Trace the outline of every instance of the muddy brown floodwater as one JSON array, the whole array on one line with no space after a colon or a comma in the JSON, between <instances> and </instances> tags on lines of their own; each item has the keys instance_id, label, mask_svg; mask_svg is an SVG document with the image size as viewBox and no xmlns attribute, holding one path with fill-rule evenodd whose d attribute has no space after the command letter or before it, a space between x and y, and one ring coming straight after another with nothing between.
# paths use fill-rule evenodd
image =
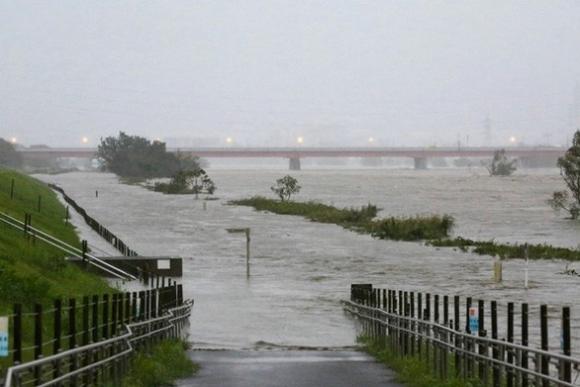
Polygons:
<instances>
[{"instance_id":1,"label":"muddy brown floodwater","mask_svg":"<svg viewBox=\"0 0 580 387\"><path fill-rule=\"evenodd\" d=\"M119 184L115 176L101 173L75 173L39 177L60 185L90 213L141 254L184 256L184 283L187 296L194 297L196 302L191 321L191 339L198 348L342 347L355 345L354 324L342 312L339 300L347 297L351 282L371 283L392 288L498 300L502 306L507 301L531 303L532 321L538 318L537 304L550 304L552 346L559 346L559 307L571 304L573 316L580 316L580 278L560 275L566 264L561 261L533 261L529 263L530 289L523 288L524 261L511 260L504 263L504 282L498 285L491 281L492 258L424 246L420 243L381 241L331 225L313 223L298 217L259 213L250 208L226 205L227 200L255 195L271 195L269 188L275 180L288 172L277 170L226 170L210 169L209 173L217 184L219 200L204 203L189 196L167 196L135 186ZM297 200L317 200L338 206L359 206L370 202L383 208L381 215L450 214L456 218L455 234L470 238L517 242L549 243L574 248L580 243L580 222L573 222L553 212L545 202L552 192L564 187L557 170L518 171L518 176L492 179L481 170L432 170L428 171L369 169L346 170L307 170L293 173L304 187ZM252 276L248 281L245 276L245 240L241 235L227 234L226 227L252 227ZM81 233L92 240L97 238L79 223ZM579 319L574 319L573 327L575 339L579 336Z\"/></svg>"}]
</instances>

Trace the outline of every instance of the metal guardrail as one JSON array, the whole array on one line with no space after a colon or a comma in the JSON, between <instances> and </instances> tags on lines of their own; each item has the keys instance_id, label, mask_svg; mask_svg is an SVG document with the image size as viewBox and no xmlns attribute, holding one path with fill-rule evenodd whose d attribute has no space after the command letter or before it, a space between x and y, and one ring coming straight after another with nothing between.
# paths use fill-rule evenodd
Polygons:
<instances>
[{"instance_id":1,"label":"metal guardrail","mask_svg":"<svg viewBox=\"0 0 580 387\"><path fill-rule=\"evenodd\" d=\"M342 301L345 311L357 317L361 322L362 335L380 344L393 354L401 356L417 356L429 363L434 374L445 380L451 375L468 379L478 379L481 384L487 386L561 386L576 387L580 386L580 359L570 355L569 313L567 325L563 321L562 353L547 350L547 346L536 348L528 346L527 329L527 320L524 325L524 342L515 343L513 332L513 316L508 318L508 337L500 339L497 333L497 316L496 307L492 303L492 335L488 338L482 322L477 330L471 333L466 322L467 327L465 331L460 328L459 313L454 310L455 320L449 318L449 310L447 302L443 303L444 311L443 316L439 316L439 303L434 299L433 317L431 314L429 297L425 297L426 304L423 310L421 297L411 297L411 292L400 292L384 289L356 289L354 284L351 301ZM542 343L547 342L547 335L542 334ZM458 307L460 302L456 301L454 307ZM466 311L470 310L468 302Z\"/></svg>"},{"instance_id":2,"label":"metal guardrail","mask_svg":"<svg viewBox=\"0 0 580 387\"><path fill-rule=\"evenodd\" d=\"M97 342L67 350L53 355L10 367L8 370L4 387L20 387L29 385L40 386L47 386L68 384L73 385L98 385L102 380L102 373L109 371L113 380L118 380L127 368L128 356L136 350L167 338L178 338L182 336L193 306L193 300L187 300L182 305L170 309L162 316L128 324L124 324L124 332L117 336Z\"/></svg>"},{"instance_id":3,"label":"metal guardrail","mask_svg":"<svg viewBox=\"0 0 580 387\"><path fill-rule=\"evenodd\" d=\"M70 255L84 260L90 264L120 279L127 280L135 280L136 277L100 259L69 244L38 229L33 227L29 224L21 221L4 213L0 213L0 222L5 224L25 233L25 234L42 241Z\"/></svg>"}]
</instances>

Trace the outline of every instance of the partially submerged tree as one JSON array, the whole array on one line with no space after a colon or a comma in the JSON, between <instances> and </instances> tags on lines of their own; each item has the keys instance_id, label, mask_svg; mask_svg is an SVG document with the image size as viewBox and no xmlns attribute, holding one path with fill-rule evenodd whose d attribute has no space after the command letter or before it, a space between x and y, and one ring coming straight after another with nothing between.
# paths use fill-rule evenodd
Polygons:
<instances>
[{"instance_id":1,"label":"partially submerged tree","mask_svg":"<svg viewBox=\"0 0 580 387\"><path fill-rule=\"evenodd\" d=\"M284 177L276 180L276 185L271 187L271 190L279 197L281 201L289 201L292 195L299 193L301 187L298 183L297 179L296 179L288 175Z\"/></svg>"},{"instance_id":2,"label":"partially submerged tree","mask_svg":"<svg viewBox=\"0 0 580 387\"><path fill-rule=\"evenodd\" d=\"M560 191L554 192L552 197L548 202L554 209L559 210L563 209L569 213L572 219L577 219L580 215L580 130L576 130L571 147L567 150L565 155L559 158L557 164L560 169L560 173L564 180L570 192L566 191Z\"/></svg>"},{"instance_id":3,"label":"partially submerged tree","mask_svg":"<svg viewBox=\"0 0 580 387\"><path fill-rule=\"evenodd\" d=\"M514 159L510 160L506 155L505 149L495 150L493 158L490 164L487 168L491 176L508 176L512 174L517 168L516 166L517 160Z\"/></svg>"},{"instance_id":4,"label":"partially submerged tree","mask_svg":"<svg viewBox=\"0 0 580 387\"><path fill-rule=\"evenodd\" d=\"M204 169L198 168L188 170L180 170L172 177L169 183L156 183L153 190L170 194L195 194L197 199L200 194L206 194L211 195L215 192L217 188L214 182L209 177Z\"/></svg>"},{"instance_id":5,"label":"partially submerged tree","mask_svg":"<svg viewBox=\"0 0 580 387\"><path fill-rule=\"evenodd\" d=\"M22 166L22 160L21 155L17 152L12 143L0 138L0 167L18 168Z\"/></svg>"},{"instance_id":6,"label":"partially submerged tree","mask_svg":"<svg viewBox=\"0 0 580 387\"><path fill-rule=\"evenodd\" d=\"M191 183L192 191L196 196L196 200L199 194L204 193L211 195L214 193L217 188L214 183L209 177L205 171L205 170L201 168L196 169L188 172L188 177Z\"/></svg>"}]
</instances>

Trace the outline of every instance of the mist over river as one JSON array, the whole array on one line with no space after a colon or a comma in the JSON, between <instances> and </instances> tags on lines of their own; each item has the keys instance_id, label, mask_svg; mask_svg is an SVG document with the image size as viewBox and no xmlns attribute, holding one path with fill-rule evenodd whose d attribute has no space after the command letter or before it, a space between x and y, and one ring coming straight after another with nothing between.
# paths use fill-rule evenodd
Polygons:
<instances>
[{"instance_id":1,"label":"mist over river","mask_svg":"<svg viewBox=\"0 0 580 387\"><path fill-rule=\"evenodd\" d=\"M564 261L530 261L530 290L523 289L524 261L518 260L504 261L504 283L495 285L491 280L492 258L425 246L421 243L383 241L342 229L338 226L310 222L299 217L259 213L250 208L226 205L228 200L256 195L271 195L269 188L275 180L289 172L281 170L234 170L211 168L208 172L217 185L219 200L205 202L186 195L164 195L135 186L120 184L114 175L98 173L72 173L39 177L45 181L57 183L94 217L118 235L132 248L144 255L175 255L184 257L184 292L195 299L190 338L198 348L261 348L271 346L341 347L355 344L355 325L342 311L338 300L348 298L350 283L363 282L399 289L501 300L499 314L504 315L504 301L530 302L532 319L536 319L537 305L543 302L555 307L550 309L551 317L556 318L562 305L573 305L573 317L580 315L580 278L560 275L565 266ZM556 214L546 203L552 192L565 188L557 170L520 170L514 177L490 178L484 170L446 169L423 171L376 169L306 170L291 173L303 187L296 200L315 200L341 207L375 204L383 209L380 215L450 214L456 218L455 235L469 238L515 242L545 243L576 248L580 242L580 223L564 219L564 214ZM248 281L245 276L245 238L239 234L227 234L226 227L252 227L252 276ZM83 236L92 241L99 238L77 221ZM578 336L579 323L575 319L572 332ZM553 328L550 335L559 336L559 329Z\"/></svg>"}]
</instances>

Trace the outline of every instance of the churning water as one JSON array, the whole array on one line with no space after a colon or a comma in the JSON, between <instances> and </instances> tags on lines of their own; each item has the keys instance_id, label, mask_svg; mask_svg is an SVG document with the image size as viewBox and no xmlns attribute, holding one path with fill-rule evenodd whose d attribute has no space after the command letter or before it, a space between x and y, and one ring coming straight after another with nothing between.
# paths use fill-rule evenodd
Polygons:
<instances>
[{"instance_id":1,"label":"churning water","mask_svg":"<svg viewBox=\"0 0 580 387\"><path fill-rule=\"evenodd\" d=\"M175 255L184 257L184 282L186 295L196 298L190 338L200 348L262 348L282 346L335 347L354 345L355 339L354 325L343 313L338 300L348 297L350 284L354 282L371 283L391 288L497 300L551 305L552 336L559 336L558 306L573 305L572 315L580 314L580 278L560 275L566 263L562 261L530 261L530 290L523 289L523 260L511 260L504 263L504 282L498 285L491 281L492 258L425 246L420 243L382 241L342 229L338 226L313 223L298 217L259 213L250 208L226 205L227 200L255 195L270 195L269 186L286 171L213 169L209 171L217 186L220 200L203 202L190 196L164 195L135 186L120 184L112 174L73 173L40 178L59 184L95 217L143 255ZM412 170L346 169L292 172L304 187L297 200L317 200L338 206L360 206L370 202L383 208L381 215L452 214L456 220L455 234L470 238L517 242L547 243L575 248L580 242L580 223L567 220L552 211L545 202L552 192L564 187L556 170L524 171L513 177L491 178L481 170ZM245 238L239 234L227 234L226 227L251 227L252 275L248 281L245 276ZM98 238L79 224L82 233L92 241ZM530 320L537 319L537 309L532 307ZM579 327L576 321L574 327L576 336Z\"/></svg>"}]
</instances>

